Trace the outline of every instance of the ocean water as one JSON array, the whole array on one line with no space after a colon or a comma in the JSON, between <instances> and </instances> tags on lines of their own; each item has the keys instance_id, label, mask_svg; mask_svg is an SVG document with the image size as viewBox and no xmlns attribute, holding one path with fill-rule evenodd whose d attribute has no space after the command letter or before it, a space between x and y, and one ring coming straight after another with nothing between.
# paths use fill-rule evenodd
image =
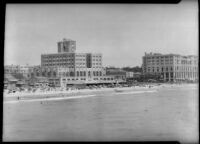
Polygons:
<instances>
[{"instance_id":1,"label":"ocean water","mask_svg":"<svg viewBox=\"0 0 200 144\"><path fill-rule=\"evenodd\" d=\"M86 97L81 97L74 99L64 99L60 100L54 99L47 101L33 101L27 102L25 101L13 103L4 103L3 112L3 141L135 141L168 140L175 140L186 143L191 142L198 142L198 94L198 90L197 85L185 85L187 86L175 87L162 87L155 91L154 90L136 92L132 91L119 93L100 93Z\"/></svg>"}]
</instances>

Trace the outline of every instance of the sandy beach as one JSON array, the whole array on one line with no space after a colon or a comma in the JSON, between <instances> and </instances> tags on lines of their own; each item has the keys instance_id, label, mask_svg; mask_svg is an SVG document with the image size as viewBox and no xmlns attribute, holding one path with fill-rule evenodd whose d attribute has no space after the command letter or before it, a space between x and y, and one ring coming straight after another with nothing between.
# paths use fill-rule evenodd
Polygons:
<instances>
[{"instance_id":1,"label":"sandy beach","mask_svg":"<svg viewBox=\"0 0 200 144\"><path fill-rule=\"evenodd\" d=\"M122 92L116 92L110 91L104 92L92 90L91 94L86 91L86 95L80 95L69 97L57 97L42 99L31 99L30 103L26 100L22 100L18 102L8 103L4 103L3 136L4 141L76 141L128 141L161 140L176 140L185 143L198 142L198 85L189 84L177 85L170 85L166 84L155 88L131 88L135 90L125 90Z\"/></svg>"},{"instance_id":2,"label":"sandy beach","mask_svg":"<svg viewBox=\"0 0 200 144\"><path fill-rule=\"evenodd\" d=\"M155 91L156 91L163 88L171 88L178 87L176 88L187 87L194 87L195 84L170 84L164 83L166 84L155 85L137 86L129 87L125 87L107 88L89 89L72 90L64 91L51 91L30 93L26 92L19 92L8 94L4 94L4 101L17 100L40 99L59 98L61 99L66 97L71 98L83 96L85 96L87 97L93 94L101 94L117 92L115 91L118 90L124 92L130 92L132 91L133 93L142 92L146 91L146 92L154 90Z\"/></svg>"},{"instance_id":3,"label":"sandy beach","mask_svg":"<svg viewBox=\"0 0 200 144\"><path fill-rule=\"evenodd\" d=\"M126 91L143 90L155 89L157 90L161 88L176 87L184 87L193 86L196 84L170 84L164 83L166 84L154 85L156 84L152 85L141 86L123 87L107 88L89 89L72 90L56 91L51 91L37 92L31 93L33 92L20 92L12 93L8 94L4 93L4 99L6 100L8 98L15 98L20 97L18 98L29 97L43 97L47 98L50 97L65 96L69 95L86 94L92 93L105 92L112 92L116 90Z\"/></svg>"}]
</instances>

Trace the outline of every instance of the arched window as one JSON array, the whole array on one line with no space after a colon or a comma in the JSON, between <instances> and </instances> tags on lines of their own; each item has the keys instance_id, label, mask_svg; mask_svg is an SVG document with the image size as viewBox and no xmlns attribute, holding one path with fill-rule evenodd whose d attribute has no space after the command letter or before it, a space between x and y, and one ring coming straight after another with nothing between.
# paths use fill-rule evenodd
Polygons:
<instances>
[{"instance_id":1,"label":"arched window","mask_svg":"<svg viewBox=\"0 0 200 144\"><path fill-rule=\"evenodd\" d=\"M96 71L96 76L100 76L98 74L98 71Z\"/></svg>"},{"instance_id":2,"label":"arched window","mask_svg":"<svg viewBox=\"0 0 200 144\"><path fill-rule=\"evenodd\" d=\"M96 76L96 74L94 70L93 72L93 76Z\"/></svg>"},{"instance_id":3,"label":"arched window","mask_svg":"<svg viewBox=\"0 0 200 144\"><path fill-rule=\"evenodd\" d=\"M88 76L91 76L91 74L89 70L88 72Z\"/></svg>"},{"instance_id":4,"label":"arched window","mask_svg":"<svg viewBox=\"0 0 200 144\"><path fill-rule=\"evenodd\" d=\"M74 72L70 72L70 76L74 76Z\"/></svg>"},{"instance_id":5,"label":"arched window","mask_svg":"<svg viewBox=\"0 0 200 144\"><path fill-rule=\"evenodd\" d=\"M86 76L86 73L85 70L83 75Z\"/></svg>"},{"instance_id":6,"label":"arched window","mask_svg":"<svg viewBox=\"0 0 200 144\"><path fill-rule=\"evenodd\" d=\"M79 71L77 71L77 75L79 78Z\"/></svg>"},{"instance_id":7,"label":"arched window","mask_svg":"<svg viewBox=\"0 0 200 144\"><path fill-rule=\"evenodd\" d=\"M102 76L102 72L100 70L99 75Z\"/></svg>"},{"instance_id":8,"label":"arched window","mask_svg":"<svg viewBox=\"0 0 200 144\"><path fill-rule=\"evenodd\" d=\"M80 76L83 76L82 71L80 71Z\"/></svg>"}]
</instances>

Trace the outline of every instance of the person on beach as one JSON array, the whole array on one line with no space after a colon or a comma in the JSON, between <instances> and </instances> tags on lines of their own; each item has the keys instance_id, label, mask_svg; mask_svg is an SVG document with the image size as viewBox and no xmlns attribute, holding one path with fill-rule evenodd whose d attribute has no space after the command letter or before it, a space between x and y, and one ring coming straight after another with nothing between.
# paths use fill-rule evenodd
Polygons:
<instances>
[{"instance_id":1,"label":"person on beach","mask_svg":"<svg viewBox=\"0 0 200 144\"><path fill-rule=\"evenodd\" d=\"M19 101L19 96L17 98Z\"/></svg>"}]
</instances>

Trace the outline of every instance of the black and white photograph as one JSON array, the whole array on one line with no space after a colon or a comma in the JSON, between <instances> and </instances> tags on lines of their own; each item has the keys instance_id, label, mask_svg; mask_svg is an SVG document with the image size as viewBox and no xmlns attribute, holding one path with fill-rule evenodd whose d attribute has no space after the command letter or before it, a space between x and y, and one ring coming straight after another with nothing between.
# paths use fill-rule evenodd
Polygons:
<instances>
[{"instance_id":1,"label":"black and white photograph","mask_svg":"<svg viewBox=\"0 0 200 144\"><path fill-rule=\"evenodd\" d=\"M199 143L199 85L198 14L198 0L184 0L176 4L126 4L86 3L40 4L12 3L6 4L5 11L4 69L3 82L3 127L2 132L3 142L35 142L94 141L176 141L182 143Z\"/></svg>"}]
</instances>

